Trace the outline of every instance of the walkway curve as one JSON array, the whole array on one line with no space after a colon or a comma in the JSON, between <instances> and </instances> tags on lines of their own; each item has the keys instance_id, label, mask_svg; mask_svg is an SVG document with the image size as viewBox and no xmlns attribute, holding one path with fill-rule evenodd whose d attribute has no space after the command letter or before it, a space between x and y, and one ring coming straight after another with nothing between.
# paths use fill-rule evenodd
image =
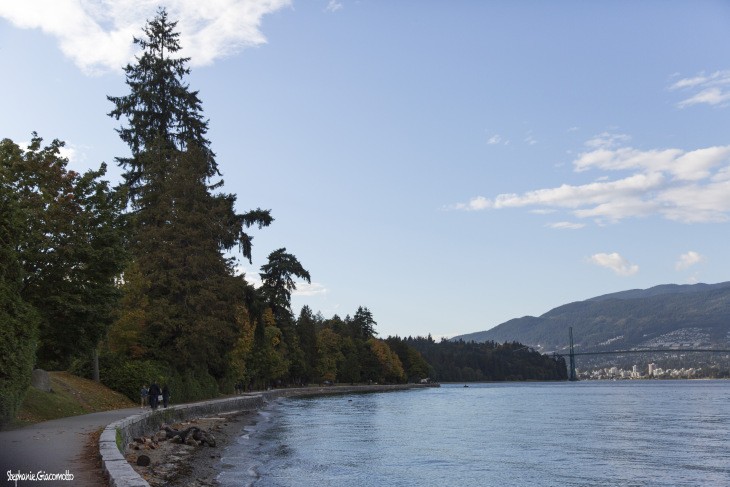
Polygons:
<instances>
[{"instance_id":1,"label":"walkway curve","mask_svg":"<svg viewBox=\"0 0 730 487\"><path fill-rule=\"evenodd\" d=\"M0 469L1 479L0 486L16 486L13 475L30 473L65 474L67 470L73 476L73 480L55 480L47 481L17 480L17 486L40 486L47 487L58 486L73 487L80 486L99 487L101 474L95 459L88 456L88 445L91 434L113 422L141 412L140 408L128 408L63 418L40 423L13 430L0 432Z\"/></svg>"}]
</instances>

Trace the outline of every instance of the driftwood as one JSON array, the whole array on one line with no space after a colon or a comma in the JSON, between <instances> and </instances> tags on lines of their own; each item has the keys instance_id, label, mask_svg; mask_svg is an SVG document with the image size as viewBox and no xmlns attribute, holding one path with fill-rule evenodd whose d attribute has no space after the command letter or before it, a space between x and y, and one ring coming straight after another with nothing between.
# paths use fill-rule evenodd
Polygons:
<instances>
[{"instance_id":1,"label":"driftwood","mask_svg":"<svg viewBox=\"0 0 730 487\"><path fill-rule=\"evenodd\" d=\"M166 433L167 439L189 444L191 439L200 444L204 443L211 447L216 447L216 440L213 435L197 427L193 426L183 430L176 430L166 425L163 429Z\"/></svg>"}]
</instances>

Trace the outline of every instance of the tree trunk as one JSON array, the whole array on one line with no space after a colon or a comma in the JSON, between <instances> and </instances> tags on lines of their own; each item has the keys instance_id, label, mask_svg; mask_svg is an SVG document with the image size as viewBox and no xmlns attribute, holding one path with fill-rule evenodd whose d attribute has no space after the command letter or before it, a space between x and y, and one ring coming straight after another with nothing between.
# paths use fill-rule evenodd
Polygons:
<instances>
[{"instance_id":1,"label":"tree trunk","mask_svg":"<svg viewBox=\"0 0 730 487\"><path fill-rule=\"evenodd\" d=\"M93 380L98 383L100 382L99 364L99 360L98 349L94 347L93 354Z\"/></svg>"}]
</instances>

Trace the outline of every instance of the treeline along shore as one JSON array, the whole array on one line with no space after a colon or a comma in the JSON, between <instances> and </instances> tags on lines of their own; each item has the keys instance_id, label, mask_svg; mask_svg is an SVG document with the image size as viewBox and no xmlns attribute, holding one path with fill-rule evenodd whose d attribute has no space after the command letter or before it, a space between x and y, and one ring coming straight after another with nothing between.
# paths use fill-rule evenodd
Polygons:
<instances>
[{"instance_id":1,"label":"treeline along shore","mask_svg":"<svg viewBox=\"0 0 730 487\"><path fill-rule=\"evenodd\" d=\"M82 174L68 168L68 160L60 154L65 142L54 140L48 145L35 132L26 148L6 138L0 142L0 382L0 427L13 420L28 388L32 369L67 370L101 382L137 401L143 385L167 385L173 402L194 401L243 390L329 382L356 383L403 383L429 377L438 380L564 380L565 364L513 344L435 343L431 338L379 338L373 313L362 305L351 316L326 318L305 306L297 317L291 308L291 295L298 282L312 282L308 269L284 246L270 253L259 274L261 285L254 288L239 270L239 258L252 263L253 233L274 223L272 210L257 208L240 213L236 208L239 195L224 192L221 166L207 137L208 125L198 93L187 84L189 58L182 57L177 23L161 8L134 40L139 54L124 68L128 93L109 97L111 118L121 121L117 132L130 151L114 158L123 171L123 180L116 187L105 180L106 164Z\"/></svg>"}]
</instances>

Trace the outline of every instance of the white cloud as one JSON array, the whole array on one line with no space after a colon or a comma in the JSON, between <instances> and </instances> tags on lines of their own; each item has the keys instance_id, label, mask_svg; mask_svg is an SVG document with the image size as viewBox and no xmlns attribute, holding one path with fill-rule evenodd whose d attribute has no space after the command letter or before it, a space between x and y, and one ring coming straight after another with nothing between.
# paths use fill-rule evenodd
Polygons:
<instances>
[{"instance_id":1,"label":"white cloud","mask_svg":"<svg viewBox=\"0 0 730 487\"><path fill-rule=\"evenodd\" d=\"M325 10L329 12L335 12L342 9L343 7L342 3L337 0L329 0L328 4Z\"/></svg>"},{"instance_id":2,"label":"white cloud","mask_svg":"<svg viewBox=\"0 0 730 487\"><path fill-rule=\"evenodd\" d=\"M493 203L485 198L481 196L473 197L467 204L460 203L454 206L454 209L472 211L487 209L492 207Z\"/></svg>"},{"instance_id":3,"label":"white cloud","mask_svg":"<svg viewBox=\"0 0 730 487\"><path fill-rule=\"evenodd\" d=\"M591 256L589 260L593 264L610 269L618 275L623 276L630 276L636 274L639 269L638 265L632 264L619 254L615 252L610 254L604 253L598 253Z\"/></svg>"},{"instance_id":4,"label":"white cloud","mask_svg":"<svg viewBox=\"0 0 730 487\"><path fill-rule=\"evenodd\" d=\"M568 222L562 221L564 222L557 222L546 225L550 228L557 229L579 229L585 227L585 224L578 223L572 222Z\"/></svg>"},{"instance_id":5,"label":"white cloud","mask_svg":"<svg viewBox=\"0 0 730 487\"><path fill-rule=\"evenodd\" d=\"M532 207L532 212L543 212L561 209L580 219L590 218L599 224L612 223L628 218L658 215L666 219L688 223L725 221L730 219L730 145L687 150L675 148L643 150L618 145L629 140L628 136L621 134L601 133L585 143L591 149L579 154L573 162L574 172L578 174L590 171L603 171L591 182L580 184L563 184L557 187L538 189L520 194L504 193L491 198L480 196L473 198L467 203L453 204L452 209L473 210ZM621 177L610 176L617 172Z\"/></svg>"},{"instance_id":6,"label":"white cloud","mask_svg":"<svg viewBox=\"0 0 730 487\"><path fill-rule=\"evenodd\" d=\"M501 143L503 139L502 138L500 135L496 134L495 134L488 139L487 142L490 145L495 145Z\"/></svg>"},{"instance_id":7,"label":"white cloud","mask_svg":"<svg viewBox=\"0 0 730 487\"><path fill-rule=\"evenodd\" d=\"M585 145L590 148L611 148L629 141L630 140L630 136L623 134L607 132L602 133L597 135L585 142Z\"/></svg>"},{"instance_id":8,"label":"white cloud","mask_svg":"<svg viewBox=\"0 0 730 487\"><path fill-rule=\"evenodd\" d=\"M693 94L677 103L678 107L683 108L700 104L705 104L713 106L720 105L725 106L730 99L730 70L725 70L706 75L703 73L693 77L681 79L672 84L669 88L671 90L679 90Z\"/></svg>"},{"instance_id":9,"label":"white cloud","mask_svg":"<svg viewBox=\"0 0 730 487\"><path fill-rule=\"evenodd\" d=\"M296 289L292 292L292 296L302 296L306 297L326 294L327 290L322 284L318 283L296 282Z\"/></svg>"},{"instance_id":10,"label":"white cloud","mask_svg":"<svg viewBox=\"0 0 730 487\"><path fill-rule=\"evenodd\" d=\"M675 269L679 271L688 269L704 260L704 257L698 253L694 251L688 251L687 253L680 255L679 259L675 265Z\"/></svg>"},{"instance_id":11,"label":"white cloud","mask_svg":"<svg viewBox=\"0 0 730 487\"><path fill-rule=\"evenodd\" d=\"M717 87L713 87L711 88L707 88L684 100L683 100L677 104L681 108L699 104L718 105L722 104L730 99L730 91L724 91Z\"/></svg>"},{"instance_id":12,"label":"white cloud","mask_svg":"<svg viewBox=\"0 0 730 487\"><path fill-rule=\"evenodd\" d=\"M290 0L208 0L204 2L196 0L36 0L19 2L0 2L0 15L19 28L37 28L57 39L62 52L87 74L97 74L109 71L117 71L133 59L134 51L132 36L141 36L141 29L147 20L153 18L159 5L166 7L171 20L179 20L178 29L181 33L182 55L191 58L191 66L208 65L220 58L234 54L244 48L263 44L267 41L260 29L263 16L290 5Z\"/></svg>"}]
</instances>

